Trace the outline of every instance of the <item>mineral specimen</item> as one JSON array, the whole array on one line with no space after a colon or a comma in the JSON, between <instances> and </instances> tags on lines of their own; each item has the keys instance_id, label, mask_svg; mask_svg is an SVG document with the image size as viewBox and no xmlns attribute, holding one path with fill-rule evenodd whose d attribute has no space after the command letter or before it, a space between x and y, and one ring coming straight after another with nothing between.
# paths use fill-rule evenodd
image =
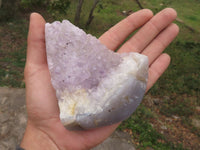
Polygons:
<instances>
[{"instance_id":1,"label":"mineral specimen","mask_svg":"<svg viewBox=\"0 0 200 150\"><path fill-rule=\"evenodd\" d=\"M148 73L148 59L146 56L136 53L132 53L120 54L113 52L101 44L99 40L75 26L65 19L64 21L60 22L56 21L51 24L47 23L45 26L45 34L47 58L52 84L56 91L56 94L60 110L60 118L65 127L71 129L78 129L76 128L88 129L113 124L124 120L132 114L140 103L145 92Z\"/></svg>"}]
</instances>

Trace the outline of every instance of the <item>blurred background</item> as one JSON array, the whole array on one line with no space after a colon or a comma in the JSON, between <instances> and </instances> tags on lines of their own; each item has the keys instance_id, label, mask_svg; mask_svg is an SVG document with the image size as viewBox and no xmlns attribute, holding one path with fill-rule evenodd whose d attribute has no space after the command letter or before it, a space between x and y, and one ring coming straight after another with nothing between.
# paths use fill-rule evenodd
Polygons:
<instances>
[{"instance_id":1,"label":"blurred background","mask_svg":"<svg viewBox=\"0 0 200 150\"><path fill-rule=\"evenodd\" d=\"M175 22L180 28L180 32L178 36L166 50L172 59L171 63L168 69L155 85L146 95L142 103L134 114L127 120L122 123L118 129L131 135L132 141L137 149L176 149L180 150L191 149L200 150L200 0L112 0L0 0L0 86L12 88L25 88L23 73L26 57L27 36L28 30L29 18L30 12L40 12L47 22L51 22L57 20L67 19L89 33L98 37L107 30L125 17L143 8L151 9L155 14L164 8L169 7L176 9L178 16ZM3 138L0 135L0 140Z\"/></svg>"}]
</instances>

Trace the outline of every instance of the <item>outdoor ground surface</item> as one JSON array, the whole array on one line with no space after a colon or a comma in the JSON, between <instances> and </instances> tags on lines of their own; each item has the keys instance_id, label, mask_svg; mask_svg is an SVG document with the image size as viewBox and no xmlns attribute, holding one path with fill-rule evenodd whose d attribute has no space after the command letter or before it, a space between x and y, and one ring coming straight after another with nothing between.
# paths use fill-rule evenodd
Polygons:
<instances>
[{"instance_id":1,"label":"outdoor ground surface","mask_svg":"<svg viewBox=\"0 0 200 150\"><path fill-rule=\"evenodd\" d=\"M132 137L132 141L138 149L146 149L150 148L157 149L177 149L181 150L186 149L191 149L200 150L200 64L200 1L196 0L175 0L140 0L143 7L151 9L155 13L166 7L172 7L176 9L178 13L177 21L174 22L180 26L180 34L172 44L168 47L166 51L173 58L170 66L166 72L150 91L146 95L142 103L135 113L126 121L123 122L119 129L130 134ZM52 12L48 12L40 7L28 9L21 9L14 18L0 22L0 86L15 87L24 88L23 70L26 59L26 41L28 30L29 15L31 11L38 11L44 16L46 20L51 22L58 19L68 19L73 22L76 6L76 4L73 0L66 15L60 15L55 17ZM89 28L85 31L98 37L108 29L126 16L123 11L129 12L134 12L140 9L134 0L123 0L119 1L111 0L102 0L95 10L94 15L95 16L93 21ZM86 1L83 7L80 23L80 27L83 28L88 16L88 10L92 5L91 1Z\"/></svg>"}]
</instances>

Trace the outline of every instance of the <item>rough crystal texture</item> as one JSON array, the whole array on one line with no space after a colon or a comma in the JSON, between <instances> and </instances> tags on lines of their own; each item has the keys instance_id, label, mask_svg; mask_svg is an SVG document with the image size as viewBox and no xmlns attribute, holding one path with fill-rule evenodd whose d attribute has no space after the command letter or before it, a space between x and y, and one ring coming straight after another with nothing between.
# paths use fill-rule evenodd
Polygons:
<instances>
[{"instance_id":1,"label":"rough crystal texture","mask_svg":"<svg viewBox=\"0 0 200 150\"><path fill-rule=\"evenodd\" d=\"M99 40L75 26L65 19L62 23L57 21L51 24L47 23L45 27L46 47L48 64L51 76L52 85L55 89L60 109L60 116L61 120L66 127L75 129L75 128L80 127L84 129L88 129L111 124L124 120L132 114L142 100L146 87L148 67L148 60L146 56L135 53L123 54L115 53L105 47Z\"/></svg>"},{"instance_id":2,"label":"rough crystal texture","mask_svg":"<svg viewBox=\"0 0 200 150\"><path fill-rule=\"evenodd\" d=\"M110 68L113 68L119 65L120 61L119 55L111 53L108 49L92 36L88 34L74 26L70 28L68 27L72 25L69 21L64 20L63 23L58 22L54 22L52 25L48 24L46 26L46 33L47 37L46 46L49 66L50 66L51 75L56 76L56 80L52 80L55 89L60 89L62 90L66 88L69 90L76 89L79 85L79 88L83 88L88 89L92 88L98 85L100 80L105 77L108 72ZM63 63L65 65L59 65Z\"/></svg>"}]
</instances>

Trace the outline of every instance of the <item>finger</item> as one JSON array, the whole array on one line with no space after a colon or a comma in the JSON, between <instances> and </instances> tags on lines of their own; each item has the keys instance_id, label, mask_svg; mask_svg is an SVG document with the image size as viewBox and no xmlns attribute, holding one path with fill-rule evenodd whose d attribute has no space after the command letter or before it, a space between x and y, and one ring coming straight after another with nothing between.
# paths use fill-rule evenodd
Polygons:
<instances>
[{"instance_id":1,"label":"finger","mask_svg":"<svg viewBox=\"0 0 200 150\"><path fill-rule=\"evenodd\" d=\"M142 53L143 54L147 56L148 56L149 60L149 64L153 64L152 63L156 58L160 56L160 55L164 50L173 40L177 35L179 31L179 27L175 24L170 24L169 26L156 37L149 46L146 47Z\"/></svg>"},{"instance_id":2,"label":"finger","mask_svg":"<svg viewBox=\"0 0 200 150\"><path fill-rule=\"evenodd\" d=\"M164 72L166 70L170 63L170 56L167 54L163 54L159 56L153 63L150 67L149 70L149 75L148 80L147 87L146 91L148 91L154 84Z\"/></svg>"},{"instance_id":3,"label":"finger","mask_svg":"<svg viewBox=\"0 0 200 150\"><path fill-rule=\"evenodd\" d=\"M101 42L102 43L108 47L109 49L114 50L127 38L129 34L130 34L135 30L147 22L153 15L153 14L150 10L146 9L144 9L134 13L123 20L110 29L102 35L99 39Z\"/></svg>"},{"instance_id":4,"label":"finger","mask_svg":"<svg viewBox=\"0 0 200 150\"><path fill-rule=\"evenodd\" d=\"M50 76L47 64L45 48L45 21L42 16L36 13L32 13L30 17L30 21L28 39L27 56L27 60L24 73L25 74L26 90L26 99L27 107L29 118L32 117L32 119L37 118L48 120L49 118L53 118L54 116L58 117L59 115L58 103L57 102L55 92L51 84L50 80Z\"/></svg>"},{"instance_id":5,"label":"finger","mask_svg":"<svg viewBox=\"0 0 200 150\"><path fill-rule=\"evenodd\" d=\"M46 60L45 43L45 21L41 15L37 13L32 13L30 17L30 22L29 29L28 40L27 57L27 63L30 63L38 65L42 64L46 64Z\"/></svg>"},{"instance_id":6,"label":"finger","mask_svg":"<svg viewBox=\"0 0 200 150\"><path fill-rule=\"evenodd\" d=\"M128 52L132 51L137 52L141 52L156 36L165 28L176 18L177 14L175 10L171 8L166 8L157 14L147 23L130 39L119 49L119 52Z\"/></svg>"}]
</instances>

